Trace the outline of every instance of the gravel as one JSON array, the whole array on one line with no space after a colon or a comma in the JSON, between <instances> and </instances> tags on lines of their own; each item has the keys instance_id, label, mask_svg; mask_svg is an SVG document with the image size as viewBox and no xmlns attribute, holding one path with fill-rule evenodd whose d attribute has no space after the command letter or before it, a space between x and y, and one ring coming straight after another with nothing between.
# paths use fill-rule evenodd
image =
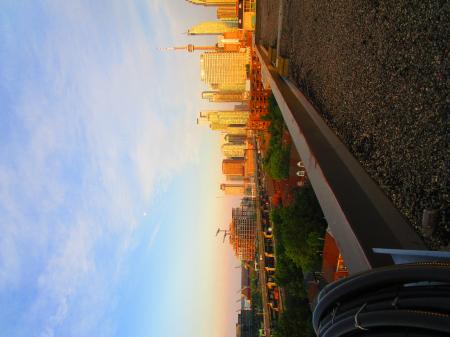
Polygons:
<instances>
[{"instance_id":1,"label":"gravel","mask_svg":"<svg viewBox=\"0 0 450 337\"><path fill-rule=\"evenodd\" d=\"M257 0L257 12L256 33L255 31L257 41L264 41L266 47L275 46L277 41L277 35L278 19L279 7L282 0Z\"/></svg>"},{"instance_id":2,"label":"gravel","mask_svg":"<svg viewBox=\"0 0 450 337\"><path fill-rule=\"evenodd\" d=\"M341 1L293 0L281 0L284 8L280 53L290 59L290 78L308 96L330 126L416 230L421 233L422 214L425 209L439 209L440 217L434 236L425 240L429 247L435 249L448 249L450 243L449 178L450 166L449 97L449 52L450 22L449 5L447 1L409 1L345 0ZM272 8L278 1L258 1L258 13L256 42L271 47L276 41L278 18L278 8Z\"/></svg>"}]
</instances>

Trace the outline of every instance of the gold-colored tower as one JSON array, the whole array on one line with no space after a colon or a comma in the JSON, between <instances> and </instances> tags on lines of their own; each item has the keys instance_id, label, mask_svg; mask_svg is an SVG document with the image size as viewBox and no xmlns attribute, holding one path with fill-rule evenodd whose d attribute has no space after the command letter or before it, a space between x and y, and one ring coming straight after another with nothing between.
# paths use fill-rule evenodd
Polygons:
<instances>
[{"instance_id":1,"label":"gold-colored tower","mask_svg":"<svg viewBox=\"0 0 450 337\"><path fill-rule=\"evenodd\" d=\"M249 99L249 93L246 91L203 91L202 94L202 99L206 99L210 102L241 102Z\"/></svg>"},{"instance_id":2,"label":"gold-colored tower","mask_svg":"<svg viewBox=\"0 0 450 337\"><path fill-rule=\"evenodd\" d=\"M196 25L190 28L187 33L189 35L219 35L228 32L238 31L238 27L232 25L232 24L222 21L206 21L208 22L203 22Z\"/></svg>"},{"instance_id":3,"label":"gold-colored tower","mask_svg":"<svg viewBox=\"0 0 450 337\"><path fill-rule=\"evenodd\" d=\"M201 72L201 80L210 85L211 89L226 90L241 90L245 89L245 85L247 78L247 70L249 62L249 56L247 52L207 52L200 55Z\"/></svg>"},{"instance_id":4,"label":"gold-colored tower","mask_svg":"<svg viewBox=\"0 0 450 337\"><path fill-rule=\"evenodd\" d=\"M237 4L237 0L185 0L193 4L207 6L236 6Z\"/></svg>"}]
</instances>

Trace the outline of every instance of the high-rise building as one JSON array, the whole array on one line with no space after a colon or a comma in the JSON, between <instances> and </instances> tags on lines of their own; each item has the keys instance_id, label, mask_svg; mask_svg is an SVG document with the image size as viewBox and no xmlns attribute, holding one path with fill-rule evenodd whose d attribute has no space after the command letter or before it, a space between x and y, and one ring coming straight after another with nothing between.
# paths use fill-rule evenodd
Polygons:
<instances>
[{"instance_id":1,"label":"high-rise building","mask_svg":"<svg viewBox=\"0 0 450 337\"><path fill-rule=\"evenodd\" d=\"M211 46L196 46L192 44L189 44L185 46L170 47L168 48L161 48L161 50L168 51L185 51L189 52L200 51L217 51L218 49L219 48L215 45Z\"/></svg>"},{"instance_id":2,"label":"high-rise building","mask_svg":"<svg viewBox=\"0 0 450 337\"><path fill-rule=\"evenodd\" d=\"M242 134L246 134L245 124L233 124L233 126L216 122L212 122L210 125L210 129L216 131L227 133Z\"/></svg>"},{"instance_id":3,"label":"high-rise building","mask_svg":"<svg viewBox=\"0 0 450 337\"><path fill-rule=\"evenodd\" d=\"M210 85L212 89L227 90L241 90L245 88L247 77L247 69L249 62L249 54L246 52L207 52L202 54L200 58L201 68L201 80Z\"/></svg>"},{"instance_id":4,"label":"high-rise building","mask_svg":"<svg viewBox=\"0 0 450 337\"><path fill-rule=\"evenodd\" d=\"M246 144L238 144L226 143L221 146L221 150L224 157L229 158L242 158L245 156L246 150Z\"/></svg>"},{"instance_id":5,"label":"high-rise building","mask_svg":"<svg viewBox=\"0 0 450 337\"><path fill-rule=\"evenodd\" d=\"M228 143L233 144L244 144L246 141L247 137L242 135L225 134L224 140Z\"/></svg>"},{"instance_id":6,"label":"high-rise building","mask_svg":"<svg viewBox=\"0 0 450 337\"><path fill-rule=\"evenodd\" d=\"M255 29L256 17L256 0L238 0L238 16L239 28L249 31L253 31Z\"/></svg>"},{"instance_id":7,"label":"high-rise building","mask_svg":"<svg viewBox=\"0 0 450 337\"><path fill-rule=\"evenodd\" d=\"M235 196L243 196L245 193L245 186L244 184L226 183L227 184L222 184L221 183L220 188L226 195Z\"/></svg>"},{"instance_id":8,"label":"high-rise building","mask_svg":"<svg viewBox=\"0 0 450 337\"><path fill-rule=\"evenodd\" d=\"M230 31L218 36L217 46L223 49L223 51L241 51L245 50L245 48L249 46L248 41L248 35L241 31Z\"/></svg>"},{"instance_id":9,"label":"high-rise building","mask_svg":"<svg viewBox=\"0 0 450 337\"><path fill-rule=\"evenodd\" d=\"M255 175L256 168L255 155L255 148L252 142L248 141L247 140L246 147L245 160L245 164L244 169L246 177L250 177Z\"/></svg>"},{"instance_id":10,"label":"high-rise building","mask_svg":"<svg viewBox=\"0 0 450 337\"><path fill-rule=\"evenodd\" d=\"M235 124L227 125L214 123L210 123L207 119L208 118L201 117L197 119L197 124L200 125L205 125L209 126L211 130L219 131L224 133L228 135L232 135L246 137L247 135L247 129L245 124Z\"/></svg>"},{"instance_id":11,"label":"high-rise building","mask_svg":"<svg viewBox=\"0 0 450 337\"><path fill-rule=\"evenodd\" d=\"M241 135L246 136L247 134L247 132L246 125L229 125L223 130L226 134L233 135Z\"/></svg>"},{"instance_id":12,"label":"high-rise building","mask_svg":"<svg viewBox=\"0 0 450 337\"><path fill-rule=\"evenodd\" d=\"M210 89L215 90L222 91L235 90L242 91L247 90L246 85L244 82L243 83L235 84L224 84L220 83L220 84L215 83L211 83L210 85Z\"/></svg>"},{"instance_id":13,"label":"high-rise building","mask_svg":"<svg viewBox=\"0 0 450 337\"><path fill-rule=\"evenodd\" d=\"M231 175L226 175L225 177L227 182L244 182L244 178L245 179L243 176Z\"/></svg>"},{"instance_id":14,"label":"high-rise building","mask_svg":"<svg viewBox=\"0 0 450 337\"><path fill-rule=\"evenodd\" d=\"M222 171L224 175L231 176L244 176L244 167L245 163L243 159L224 159L222 162Z\"/></svg>"},{"instance_id":15,"label":"high-rise building","mask_svg":"<svg viewBox=\"0 0 450 337\"><path fill-rule=\"evenodd\" d=\"M237 0L186 0L189 2L197 5L210 6L236 6L237 4Z\"/></svg>"},{"instance_id":16,"label":"high-rise building","mask_svg":"<svg viewBox=\"0 0 450 337\"><path fill-rule=\"evenodd\" d=\"M218 6L217 11L217 18L221 20L237 20L238 16L237 5L236 7L232 6Z\"/></svg>"},{"instance_id":17,"label":"high-rise building","mask_svg":"<svg viewBox=\"0 0 450 337\"><path fill-rule=\"evenodd\" d=\"M249 116L249 111L204 111L200 112L200 116L199 119L206 120L212 125L222 125L226 126L238 124L236 125L244 125L247 123Z\"/></svg>"},{"instance_id":18,"label":"high-rise building","mask_svg":"<svg viewBox=\"0 0 450 337\"><path fill-rule=\"evenodd\" d=\"M234 111L249 111L249 107L250 108L247 102L241 102L241 103L234 106Z\"/></svg>"},{"instance_id":19,"label":"high-rise building","mask_svg":"<svg viewBox=\"0 0 450 337\"><path fill-rule=\"evenodd\" d=\"M189 35L218 35L223 34L227 32L237 31L238 30L237 26L231 23L226 22L222 21L207 21L198 24L190 28L187 33Z\"/></svg>"},{"instance_id":20,"label":"high-rise building","mask_svg":"<svg viewBox=\"0 0 450 337\"><path fill-rule=\"evenodd\" d=\"M243 261L254 261L256 244L256 214L254 201L249 198L243 198L240 207L232 209L232 221L230 225L230 242L232 245L236 256Z\"/></svg>"},{"instance_id":21,"label":"high-rise building","mask_svg":"<svg viewBox=\"0 0 450 337\"><path fill-rule=\"evenodd\" d=\"M236 91L203 91L202 94L202 98L205 99L209 100L209 102L240 102L248 99L250 94L246 91L238 91L234 90Z\"/></svg>"}]
</instances>

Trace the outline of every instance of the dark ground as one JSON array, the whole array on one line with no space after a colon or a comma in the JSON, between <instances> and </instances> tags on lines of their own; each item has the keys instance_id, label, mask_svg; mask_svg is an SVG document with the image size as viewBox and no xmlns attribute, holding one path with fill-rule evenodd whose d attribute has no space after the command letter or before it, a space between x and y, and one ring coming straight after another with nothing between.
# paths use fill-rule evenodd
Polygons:
<instances>
[{"instance_id":1,"label":"dark ground","mask_svg":"<svg viewBox=\"0 0 450 337\"><path fill-rule=\"evenodd\" d=\"M445 1L385 1L353 0L331 1L303 0L281 0L277 1L259 0L258 5L258 16L256 38L257 42L267 47L276 45L279 1L283 1L284 9L283 27L280 50L282 55L290 58L290 77L315 105L327 122L416 230L420 233L420 226L423 210L427 208L439 209L442 215L434 237L426 241L431 248L441 248L450 244L449 181L450 162L449 103L449 49L450 25L449 4Z\"/></svg>"},{"instance_id":2,"label":"dark ground","mask_svg":"<svg viewBox=\"0 0 450 337\"><path fill-rule=\"evenodd\" d=\"M278 10L281 0L257 0L257 12L256 35L256 41L265 41L267 47L276 45L277 38L278 16Z\"/></svg>"}]
</instances>

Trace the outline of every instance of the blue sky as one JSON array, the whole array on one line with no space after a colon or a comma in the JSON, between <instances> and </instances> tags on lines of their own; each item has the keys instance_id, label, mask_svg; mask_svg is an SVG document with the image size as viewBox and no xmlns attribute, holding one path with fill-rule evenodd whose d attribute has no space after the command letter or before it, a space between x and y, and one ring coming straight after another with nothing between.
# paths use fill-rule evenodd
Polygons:
<instances>
[{"instance_id":1,"label":"blue sky","mask_svg":"<svg viewBox=\"0 0 450 337\"><path fill-rule=\"evenodd\" d=\"M195 123L198 112L204 105L199 98L201 89L198 56L162 53L156 48L189 42L205 42L198 38L189 40L182 32L198 21L212 17L212 12L177 0L134 1L114 0L26 1L7 0L0 3L0 215L0 330L4 336L201 336L209 337L231 335L234 323L234 291L239 287L230 248L215 241L214 230L227 221L217 186L220 177L218 138Z\"/></svg>"}]
</instances>

